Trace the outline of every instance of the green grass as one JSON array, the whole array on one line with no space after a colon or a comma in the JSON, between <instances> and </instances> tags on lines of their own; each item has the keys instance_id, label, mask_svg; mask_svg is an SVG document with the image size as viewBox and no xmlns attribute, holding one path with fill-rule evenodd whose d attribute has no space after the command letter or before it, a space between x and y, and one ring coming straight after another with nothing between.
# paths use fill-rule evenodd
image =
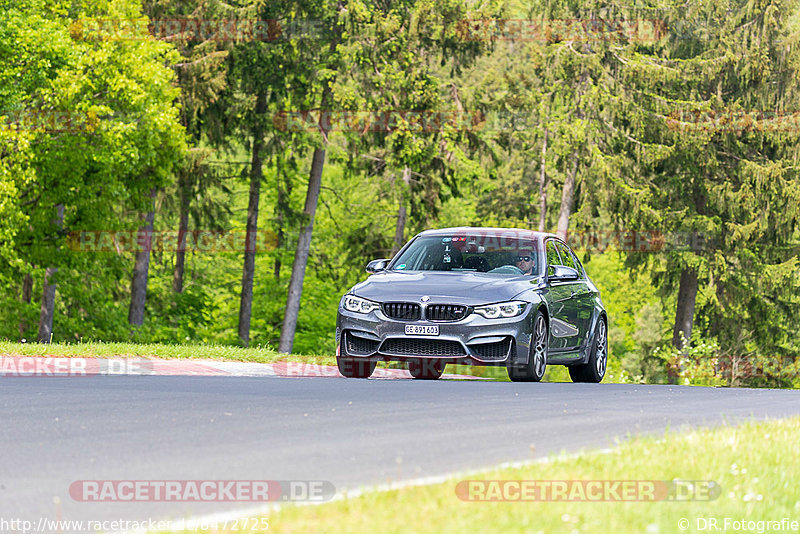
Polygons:
<instances>
[{"instance_id":1,"label":"green grass","mask_svg":"<svg viewBox=\"0 0 800 534\"><path fill-rule=\"evenodd\" d=\"M246 348L222 345L203 345L199 344L189 345L118 343L91 342L81 343L59 343L47 344L0 341L0 355L13 356L92 357L102 358L121 357L148 357L168 359L207 359L264 363L270 363L278 361L298 361L328 365L335 365L335 358L331 356L313 356L281 354L268 347L258 347Z\"/></svg>"},{"instance_id":2,"label":"green grass","mask_svg":"<svg viewBox=\"0 0 800 534\"><path fill-rule=\"evenodd\" d=\"M642 437L621 443L609 453L589 453L573 457L562 456L520 468L501 469L464 477L470 479L553 480L673 480L714 481L722 487L717 499L682 502L469 502L460 500L454 492L460 477L440 484L369 493L316 506L287 506L268 515L269 532L329 532L438 532L649 533L699 532L697 519L716 518L721 532L725 517L735 520L800 520L800 462L795 454L800 440L800 417L786 420L754 423L670 434L660 438ZM689 530L679 529L679 521L684 518L689 521Z\"/></svg>"},{"instance_id":3,"label":"green grass","mask_svg":"<svg viewBox=\"0 0 800 534\"><path fill-rule=\"evenodd\" d=\"M588 453L575 457L562 457L516 469L502 469L468 477L471 479L550 480L713 480L722 486L721 497L712 501L674 502L465 502L454 494L458 478L441 484L370 493L317 506L285 507L269 515L270 532L592 532L630 532L663 533L680 532L678 521L686 517L690 522L689 532L697 532L697 518L715 518L721 523L726 518L752 520L779 520L786 517L800 520L800 499L797 488L800 477L800 463L796 458L796 444L800 442L800 418L673 434L660 438L637 438L621 443L609 454ZM151 357L181 359L199 358L267 363L289 360L331 365L335 363L333 356L305 356L280 354L268 347L244 348L220 345L181 345L114 343L41 344L0 341L0 355L75 357ZM563 367L549 367L546 379L553 381L569 380ZM504 368L473 368L481 376L505 377ZM448 366L447 372L466 372L466 366Z\"/></svg>"},{"instance_id":4,"label":"green grass","mask_svg":"<svg viewBox=\"0 0 800 534\"><path fill-rule=\"evenodd\" d=\"M90 357L103 358L126 357L149 357L167 359L206 359L263 363L273 363L279 361L293 361L323 365L336 365L335 356L315 355L282 354L269 347L260 347L245 348L233 346L210 344L147 344L107 342L61 343L46 344L0 341L0 355L9 356ZM476 367L461 365L448 365L446 373L465 374L503 380L508 380L505 368L497 367ZM569 381L565 368L562 373L557 373L562 367L550 367L544 381ZM402 364L381 362L378 367L403 367Z\"/></svg>"},{"instance_id":5,"label":"green grass","mask_svg":"<svg viewBox=\"0 0 800 534\"><path fill-rule=\"evenodd\" d=\"M167 359L206 359L263 363L273 363L279 361L289 361L328 365L337 365L334 355L316 355L282 354L267 346L261 346L249 348L215 344L145 344L95 341L78 343L54 343L50 344L30 343L22 343L0 340L0 356L34 356L103 358L126 357L149 357ZM448 364L445 373L478 376L503 381L509 381L505 367L488 367ZM546 382L571 382L567 370L562 366L549 366L543 379ZM395 362L380 362L379 367L403 368L403 365ZM610 369L604 382L617 382Z\"/></svg>"}]
</instances>

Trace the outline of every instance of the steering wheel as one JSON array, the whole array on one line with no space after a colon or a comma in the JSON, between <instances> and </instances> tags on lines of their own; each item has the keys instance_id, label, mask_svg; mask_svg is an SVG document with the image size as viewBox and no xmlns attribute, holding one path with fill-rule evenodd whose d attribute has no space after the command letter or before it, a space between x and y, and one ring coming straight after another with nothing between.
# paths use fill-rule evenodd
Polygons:
<instances>
[{"instance_id":1,"label":"steering wheel","mask_svg":"<svg viewBox=\"0 0 800 534\"><path fill-rule=\"evenodd\" d=\"M489 271L489 273L508 274L524 274L524 272L515 265L509 265L504 265L496 268Z\"/></svg>"}]
</instances>

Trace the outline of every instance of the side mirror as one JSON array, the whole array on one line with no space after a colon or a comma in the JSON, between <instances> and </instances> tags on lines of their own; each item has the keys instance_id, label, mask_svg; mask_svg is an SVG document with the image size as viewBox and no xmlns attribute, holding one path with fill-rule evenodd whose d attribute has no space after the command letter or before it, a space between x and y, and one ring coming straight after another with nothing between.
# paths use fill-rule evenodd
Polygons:
<instances>
[{"instance_id":1,"label":"side mirror","mask_svg":"<svg viewBox=\"0 0 800 534\"><path fill-rule=\"evenodd\" d=\"M553 267L553 273L548 276L549 281L568 281L577 280L579 277L578 271L573 268L565 266L558 265Z\"/></svg>"},{"instance_id":2,"label":"side mirror","mask_svg":"<svg viewBox=\"0 0 800 534\"><path fill-rule=\"evenodd\" d=\"M366 268L366 272L373 274L383 271L387 268L386 267L390 261L389 259L378 259L371 261L367 264Z\"/></svg>"}]
</instances>

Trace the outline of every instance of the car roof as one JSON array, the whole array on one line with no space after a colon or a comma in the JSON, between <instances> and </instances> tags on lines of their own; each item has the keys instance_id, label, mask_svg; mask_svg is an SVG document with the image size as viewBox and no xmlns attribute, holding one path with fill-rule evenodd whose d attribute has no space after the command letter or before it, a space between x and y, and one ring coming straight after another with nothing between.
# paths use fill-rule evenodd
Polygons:
<instances>
[{"instance_id":1,"label":"car roof","mask_svg":"<svg viewBox=\"0 0 800 534\"><path fill-rule=\"evenodd\" d=\"M451 228L432 229L421 232L417 236L443 236L461 232L463 233L474 232L492 232L496 233L511 232L517 233L518 235L535 239L542 239L548 237L558 237L554 234L546 232L540 232L527 229L490 227L449 227Z\"/></svg>"}]
</instances>

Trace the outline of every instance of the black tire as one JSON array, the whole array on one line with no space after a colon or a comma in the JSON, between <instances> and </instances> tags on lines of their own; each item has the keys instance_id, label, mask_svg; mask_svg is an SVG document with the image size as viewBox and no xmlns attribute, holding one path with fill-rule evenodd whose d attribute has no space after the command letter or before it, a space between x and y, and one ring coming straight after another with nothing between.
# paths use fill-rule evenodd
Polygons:
<instances>
[{"instance_id":1,"label":"black tire","mask_svg":"<svg viewBox=\"0 0 800 534\"><path fill-rule=\"evenodd\" d=\"M509 379L514 382L539 382L544 376L546 369L549 335L547 323L542 312L538 310L533 323L533 328L528 361L525 365L509 365L507 368Z\"/></svg>"},{"instance_id":2,"label":"black tire","mask_svg":"<svg viewBox=\"0 0 800 534\"><path fill-rule=\"evenodd\" d=\"M347 378L358 378L365 379L370 377L375 370L377 362L373 361L368 361L357 359L342 357L337 357L337 365L340 373Z\"/></svg>"},{"instance_id":3,"label":"black tire","mask_svg":"<svg viewBox=\"0 0 800 534\"><path fill-rule=\"evenodd\" d=\"M445 364L439 361L428 359L421 359L417 360L410 360L408 363L408 369L413 378L424 380L435 380L441 377L445 368Z\"/></svg>"},{"instance_id":4,"label":"black tire","mask_svg":"<svg viewBox=\"0 0 800 534\"><path fill-rule=\"evenodd\" d=\"M601 317L598 322L592 342L592 346L590 356L587 363L568 367L570 377L573 382L598 383L602 381L607 367L608 350L607 327L605 319Z\"/></svg>"}]
</instances>

